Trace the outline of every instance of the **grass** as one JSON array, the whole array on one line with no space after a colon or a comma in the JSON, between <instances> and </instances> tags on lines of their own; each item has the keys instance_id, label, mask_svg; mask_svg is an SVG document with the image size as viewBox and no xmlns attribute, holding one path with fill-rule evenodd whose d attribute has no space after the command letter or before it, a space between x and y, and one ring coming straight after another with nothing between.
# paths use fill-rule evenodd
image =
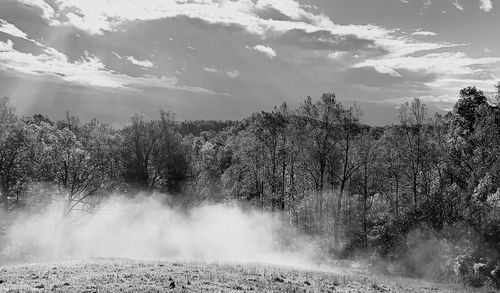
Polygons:
<instances>
[{"instance_id":1,"label":"grass","mask_svg":"<svg viewBox=\"0 0 500 293\"><path fill-rule=\"evenodd\" d=\"M459 285L441 285L409 279L382 277L339 270L333 272L306 270L289 267L282 267L264 264L240 263L229 264L225 263L215 263L156 261L138 261L119 259L94 259L87 260L37 264L30 264L0 267L0 292L83 292L87 293L108 292L479 292Z\"/></svg>"}]
</instances>

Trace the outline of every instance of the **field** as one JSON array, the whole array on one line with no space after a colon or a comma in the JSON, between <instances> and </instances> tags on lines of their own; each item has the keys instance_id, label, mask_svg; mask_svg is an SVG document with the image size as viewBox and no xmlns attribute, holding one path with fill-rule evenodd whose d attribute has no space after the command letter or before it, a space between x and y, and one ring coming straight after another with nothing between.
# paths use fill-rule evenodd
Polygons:
<instances>
[{"instance_id":1,"label":"field","mask_svg":"<svg viewBox=\"0 0 500 293\"><path fill-rule=\"evenodd\" d=\"M346 271L338 269L329 271L307 270L263 264L236 264L158 261L138 261L118 259L95 259L82 261L69 261L53 263L16 265L0 267L0 292L131 292L478 292L473 289L449 285L439 285L415 280L383 277Z\"/></svg>"}]
</instances>

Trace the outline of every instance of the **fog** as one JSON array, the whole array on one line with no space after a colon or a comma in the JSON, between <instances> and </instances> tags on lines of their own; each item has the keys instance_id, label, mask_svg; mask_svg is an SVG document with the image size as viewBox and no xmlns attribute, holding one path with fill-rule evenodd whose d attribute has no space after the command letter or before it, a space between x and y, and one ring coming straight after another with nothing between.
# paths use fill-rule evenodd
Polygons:
<instances>
[{"instance_id":1,"label":"fog","mask_svg":"<svg viewBox=\"0 0 500 293\"><path fill-rule=\"evenodd\" d=\"M208 205L186 209L171 207L165 195L156 194L152 196L138 196L134 198L114 196L99 205L91 214L79 211L74 211L65 217L62 203L53 203L39 209L18 213L7 226L0 244L0 259L11 262L46 261L102 257L142 259L176 259L197 261L250 262L260 262L313 268L318 266L313 260L316 254L305 239L282 222L279 216L234 206L222 205ZM293 236L293 241L287 241L288 245L283 245L284 235Z\"/></svg>"}]
</instances>

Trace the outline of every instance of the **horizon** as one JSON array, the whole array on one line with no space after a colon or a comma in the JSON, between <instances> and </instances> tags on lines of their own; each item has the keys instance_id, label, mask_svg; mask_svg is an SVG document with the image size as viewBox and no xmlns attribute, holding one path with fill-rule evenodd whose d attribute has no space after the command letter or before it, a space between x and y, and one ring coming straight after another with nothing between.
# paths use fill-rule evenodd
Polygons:
<instances>
[{"instance_id":1,"label":"horizon","mask_svg":"<svg viewBox=\"0 0 500 293\"><path fill-rule=\"evenodd\" d=\"M138 112L133 112L129 113L129 119L118 123L115 123L101 119L97 116L91 116L82 118L78 112L72 112L67 110L51 115L42 112L20 113L22 118L26 118L33 117L37 115L41 115L54 123L67 120L68 116L78 118L80 122L89 122L94 119L96 119L100 122L108 125L114 129L124 127L131 123L131 118L135 115L139 115L148 120L154 121L161 117L161 112L164 111L172 113L175 122L194 122L198 121L215 122L237 122L242 121L262 112L269 113L278 107L276 106L269 111L262 110L253 112L245 116L238 119L177 119L177 114L165 109L158 109L157 112L152 115L148 115ZM400 123L398 120L398 112L401 106L401 105L394 107L394 116L389 123L383 124L375 124L364 121L364 113L362 107L359 108L360 112L359 120L361 124L373 127L389 127ZM437 114L442 115L453 112L453 110L444 110L432 108L426 110L426 118L428 119ZM300 110L300 105L293 106L289 109L294 112ZM343 102L337 100L338 103L345 106ZM6 97L11 103L12 101L11 97ZM319 98L313 100L314 103L321 99ZM426 108L429 105L425 104Z\"/></svg>"}]
</instances>

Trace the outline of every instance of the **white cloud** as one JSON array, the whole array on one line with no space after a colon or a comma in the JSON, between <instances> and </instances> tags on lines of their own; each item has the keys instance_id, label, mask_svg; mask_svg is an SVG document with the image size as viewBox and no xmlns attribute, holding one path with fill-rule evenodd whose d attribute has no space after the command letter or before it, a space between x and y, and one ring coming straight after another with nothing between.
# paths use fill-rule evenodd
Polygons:
<instances>
[{"instance_id":1,"label":"white cloud","mask_svg":"<svg viewBox=\"0 0 500 293\"><path fill-rule=\"evenodd\" d=\"M480 0L480 9L486 12L488 12L492 10L493 8L492 0Z\"/></svg>"},{"instance_id":2,"label":"white cloud","mask_svg":"<svg viewBox=\"0 0 500 293\"><path fill-rule=\"evenodd\" d=\"M15 26L2 19L0 19L0 32L2 32L9 35L25 39L28 39L27 34L22 31Z\"/></svg>"},{"instance_id":3,"label":"white cloud","mask_svg":"<svg viewBox=\"0 0 500 293\"><path fill-rule=\"evenodd\" d=\"M472 74L481 70L474 68L480 65L491 65L500 63L500 58L470 58L464 53L457 53L446 52L442 53L433 53L417 57L408 56L404 57L366 60L354 66L355 68L368 67L372 67L381 73L389 73L386 67L394 70L403 69L417 72L421 71L443 75L461 75Z\"/></svg>"},{"instance_id":4,"label":"white cloud","mask_svg":"<svg viewBox=\"0 0 500 293\"><path fill-rule=\"evenodd\" d=\"M240 72L237 70L233 70L231 71L227 71L226 74L231 78L236 78L240 76Z\"/></svg>"},{"instance_id":5,"label":"white cloud","mask_svg":"<svg viewBox=\"0 0 500 293\"><path fill-rule=\"evenodd\" d=\"M417 36L436 36L437 34L437 33L429 31L418 30L413 33L412 34L412 35Z\"/></svg>"},{"instance_id":6,"label":"white cloud","mask_svg":"<svg viewBox=\"0 0 500 293\"><path fill-rule=\"evenodd\" d=\"M458 99L459 97L457 94L459 90L467 86L475 86L481 89L487 96L494 97L497 90L494 85L498 83L498 78L479 79L471 78L467 78L444 78L431 82L425 84L430 87L435 94L424 97L423 101L427 103L432 104L444 110L449 110Z\"/></svg>"},{"instance_id":7,"label":"white cloud","mask_svg":"<svg viewBox=\"0 0 500 293\"><path fill-rule=\"evenodd\" d=\"M458 90L467 86L476 86L486 92L494 92L495 90L494 85L498 84L498 78L493 78L481 79L465 77L446 77L427 83L427 85L440 91L446 92L450 92L452 94L456 94Z\"/></svg>"},{"instance_id":8,"label":"white cloud","mask_svg":"<svg viewBox=\"0 0 500 293\"><path fill-rule=\"evenodd\" d=\"M458 1L460 0L453 0L452 3L458 10L463 11L464 9L463 5Z\"/></svg>"},{"instance_id":9,"label":"white cloud","mask_svg":"<svg viewBox=\"0 0 500 293\"><path fill-rule=\"evenodd\" d=\"M277 55L273 48L272 48L268 46L260 45L256 45L253 49L265 55L270 59L272 59L275 57L277 57Z\"/></svg>"},{"instance_id":10,"label":"white cloud","mask_svg":"<svg viewBox=\"0 0 500 293\"><path fill-rule=\"evenodd\" d=\"M5 42L0 41L0 53L4 52L8 52L12 50L13 50L13 42L9 39Z\"/></svg>"},{"instance_id":11,"label":"white cloud","mask_svg":"<svg viewBox=\"0 0 500 293\"><path fill-rule=\"evenodd\" d=\"M107 70L105 66L100 58L88 52L78 61L72 63L68 60L67 56L53 48L49 47L45 47L42 54L36 55L20 52L13 48L13 43L10 39L5 42L0 41L0 70L14 71L23 74L59 79L67 82L100 87L119 88L129 88L127 89L150 87L156 87L211 94L219 94L206 89L178 84L177 78L173 77L146 75L138 77L133 77Z\"/></svg>"},{"instance_id":12,"label":"white cloud","mask_svg":"<svg viewBox=\"0 0 500 293\"><path fill-rule=\"evenodd\" d=\"M401 57L410 55L415 53L435 50L439 49L455 47L461 45L455 44L446 43L428 42L420 42L412 40L407 37L400 37L398 38L382 38L377 40L376 42L379 46L388 51L386 55L387 58Z\"/></svg>"},{"instance_id":13,"label":"white cloud","mask_svg":"<svg viewBox=\"0 0 500 293\"><path fill-rule=\"evenodd\" d=\"M397 72L397 71L392 68L388 66L382 65L375 65L374 68L377 72L385 74L388 74L392 76L393 77L401 77L401 74Z\"/></svg>"},{"instance_id":14,"label":"white cloud","mask_svg":"<svg viewBox=\"0 0 500 293\"><path fill-rule=\"evenodd\" d=\"M148 60L138 60L132 56L128 56L126 57L129 62L135 65L140 66L146 68L152 68L156 65L154 63Z\"/></svg>"},{"instance_id":15,"label":"white cloud","mask_svg":"<svg viewBox=\"0 0 500 293\"><path fill-rule=\"evenodd\" d=\"M39 55L34 55L27 53L23 53L13 49L11 40L7 44L0 42L0 69L14 70L21 73L32 75L44 75L59 78L66 81L105 87L122 87L125 81L123 76L115 76L111 73L103 70L104 66L100 59L88 53L81 60L74 63L70 63L65 55L52 48L45 48L43 53Z\"/></svg>"},{"instance_id":16,"label":"white cloud","mask_svg":"<svg viewBox=\"0 0 500 293\"><path fill-rule=\"evenodd\" d=\"M316 25L331 24L331 21L325 16L320 14L316 15L307 11L303 9L303 7L298 1L292 0L257 0L255 6L255 8L258 10L269 8L275 9L295 20L307 19Z\"/></svg>"},{"instance_id":17,"label":"white cloud","mask_svg":"<svg viewBox=\"0 0 500 293\"><path fill-rule=\"evenodd\" d=\"M328 58L339 61L347 59L352 57L356 58L360 56L356 55L352 56L349 52L343 51L330 51L328 54Z\"/></svg>"},{"instance_id":18,"label":"white cloud","mask_svg":"<svg viewBox=\"0 0 500 293\"><path fill-rule=\"evenodd\" d=\"M122 59L122 56L121 56L117 53L113 51L112 54L118 59Z\"/></svg>"},{"instance_id":19,"label":"white cloud","mask_svg":"<svg viewBox=\"0 0 500 293\"><path fill-rule=\"evenodd\" d=\"M219 71L215 68L209 67L203 67L203 70L207 72L216 73Z\"/></svg>"},{"instance_id":20,"label":"white cloud","mask_svg":"<svg viewBox=\"0 0 500 293\"><path fill-rule=\"evenodd\" d=\"M67 19L64 24L76 26L93 34L98 34L119 29L122 24L132 21L143 21L185 16L204 20L210 23L234 24L242 26L250 33L262 36L281 34L296 29L308 32L329 31L334 35L343 36L352 36L373 41L376 46L387 51L393 56L401 56L425 50L432 50L447 47L451 44L422 42L411 39L411 34L402 37L399 30L392 30L374 25L340 25L333 23L331 19L323 14L317 14L307 11L297 0L242 0L238 1L218 0L130 0L123 1L108 0L54 0L58 8L57 11L61 13L58 19ZM275 9L288 16L291 20L277 20L260 18L258 12L270 8Z\"/></svg>"},{"instance_id":21,"label":"white cloud","mask_svg":"<svg viewBox=\"0 0 500 293\"><path fill-rule=\"evenodd\" d=\"M395 58L381 59L370 59L354 65L355 68L368 67L372 67L378 72L384 74L388 74L395 77L403 70L409 71L421 74L432 74L436 76L432 81L422 83L427 86L429 91L440 97L440 102L444 102L441 96L456 96L456 93L462 88L469 85L473 85L486 90L492 90L494 84L498 82L498 74L500 74L500 58L473 58L469 57L464 53L458 53L445 52L441 53L433 53L417 57L413 56L407 56Z\"/></svg>"}]
</instances>

